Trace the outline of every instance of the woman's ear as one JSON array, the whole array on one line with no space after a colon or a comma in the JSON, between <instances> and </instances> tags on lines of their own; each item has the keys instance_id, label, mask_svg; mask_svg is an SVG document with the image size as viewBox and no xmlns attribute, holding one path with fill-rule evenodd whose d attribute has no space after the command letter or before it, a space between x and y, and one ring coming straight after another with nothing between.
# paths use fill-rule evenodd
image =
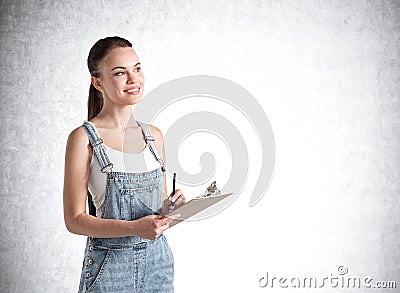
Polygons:
<instances>
[{"instance_id":1,"label":"woman's ear","mask_svg":"<svg viewBox=\"0 0 400 293\"><path fill-rule=\"evenodd\" d=\"M102 86L101 83L97 77L91 76L91 82L96 89L100 91L104 88Z\"/></svg>"}]
</instances>

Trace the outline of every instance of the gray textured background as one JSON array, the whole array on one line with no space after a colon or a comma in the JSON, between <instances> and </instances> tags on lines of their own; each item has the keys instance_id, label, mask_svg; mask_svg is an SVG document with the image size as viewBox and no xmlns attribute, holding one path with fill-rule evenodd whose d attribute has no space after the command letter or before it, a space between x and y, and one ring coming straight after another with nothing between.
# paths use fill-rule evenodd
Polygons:
<instances>
[{"instance_id":1,"label":"gray textured background","mask_svg":"<svg viewBox=\"0 0 400 293\"><path fill-rule=\"evenodd\" d=\"M201 223L191 223L167 232L176 260L176 292L262 292L257 280L268 271L281 276L319 276L334 273L339 265L346 265L352 275L368 275L377 280L396 280L400 287L400 219L399 215L400 169L400 6L398 1L237 1L204 2L199 1L1 1L1 149L1 265L0 292L77 292L85 238L67 233L63 222L62 192L65 143L69 132L85 120L89 76L85 62L90 47L97 39L110 35L118 35L131 39L143 64L147 91L174 78L195 74L211 74L229 79L248 89L259 101L270 119L276 139L277 161L274 177L266 196L253 209L247 206L248 197L240 199L220 216ZM312 291L330 292L329 287ZM218 253L212 254L210 247L218 248Z\"/></svg>"}]
</instances>

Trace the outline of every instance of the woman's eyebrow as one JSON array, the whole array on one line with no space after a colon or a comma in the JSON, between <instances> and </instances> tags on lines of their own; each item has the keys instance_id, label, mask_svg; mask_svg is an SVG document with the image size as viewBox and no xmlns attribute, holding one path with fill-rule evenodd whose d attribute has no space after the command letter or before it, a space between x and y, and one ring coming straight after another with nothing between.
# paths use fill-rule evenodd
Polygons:
<instances>
[{"instance_id":1,"label":"woman's eyebrow","mask_svg":"<svg viewBox=\"0 0 400 293\"><path fill-rule=\"evenodd\" d=\"M112 71L116 69L126 69L126 67L122 66L117 66L113 68L110 70ZM139 62L135 64L134 67L138 66L139 64L140 66L140 62Z\"/></svg>"}]
</instances>

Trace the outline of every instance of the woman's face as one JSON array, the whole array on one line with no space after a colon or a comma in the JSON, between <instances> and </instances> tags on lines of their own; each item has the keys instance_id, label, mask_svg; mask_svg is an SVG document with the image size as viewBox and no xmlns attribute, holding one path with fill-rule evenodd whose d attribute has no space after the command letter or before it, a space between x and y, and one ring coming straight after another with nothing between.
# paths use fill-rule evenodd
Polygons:
<instances>
[{"instance_id":1,"label":"woman's face","mask_svg":"<svg viewBox=\"0 0 400 293\"><path fill-rule=\"evenodd\" d=\"M97 80L99 84L98 89L102 92L104 99L109 99L112 103L120 105L132 105L138 103L143 98L144 82L144 78L138 58L132 47L120 47L112 50L103 58L99 65L99 70L101 75Z\"/></svg>"}]
</instances>

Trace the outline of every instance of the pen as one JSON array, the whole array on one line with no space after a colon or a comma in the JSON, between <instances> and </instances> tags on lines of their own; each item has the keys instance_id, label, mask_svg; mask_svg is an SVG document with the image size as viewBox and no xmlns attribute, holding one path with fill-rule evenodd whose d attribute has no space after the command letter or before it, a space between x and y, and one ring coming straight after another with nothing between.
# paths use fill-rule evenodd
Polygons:
<instances>
[{"instance_id":1,"label":"pen","mask_svg":"<svg viewBox=\"0 0 400 293\"><path fill-rule=\"evenodd\" d=\"M173 176L173 189L169 197L169 199L170 197L172 202L173 195L175 194L175 186L176 174L174 171Z\"/></svg>"},{"instance_id":2,"label":"pen","mask_svg":"<svg viewBox=\"0 0 400 293\"><path fill-rule=\"evenodd\" d=\"M176 178L176 174L174 171L173 180L173 189L172 196L173 198L173 194L174 196L176 190L175 187ZM176 201L180 198L182 194L180 194L178 198L174 201L172 203L171 206L174 207ZM172 197L171 200L172 201Z\"/></svg>"},{"instance_id":3,"label":"pen","mask_svg":"<svg viewBox=\"0 0 400 293\"><path fill-rule=\"evenodd\" d=\"M173 190L172 194L176 193L175 192L175 184L176 178L176 174L174 171L173 178Z\"/></svg>"}]
</instances>

